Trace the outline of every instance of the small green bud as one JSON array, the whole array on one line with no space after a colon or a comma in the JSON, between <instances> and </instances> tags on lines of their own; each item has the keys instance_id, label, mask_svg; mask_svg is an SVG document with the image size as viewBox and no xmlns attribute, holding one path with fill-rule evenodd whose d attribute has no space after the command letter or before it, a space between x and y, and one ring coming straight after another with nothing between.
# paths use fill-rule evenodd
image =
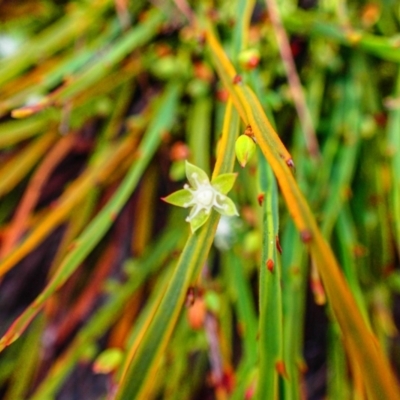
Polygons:
<instances>
[{"instance_id":1,"label":"small green bud","mask_svg":"<svg viewBox=\"0 0 400 400\"><path fill-rule=\"evenodd\" d=\"M220 299L217 293L214 291L209 290L205 293L204 298L205 303L208 310L217 315L220 309Z\"/></svg>"},{"instance_id":2,"label":"small green bud","mask_svg":"<svg viewBox=\"0 0 400 400\"><path fill-rule=\"evenodd\" d=\"M254 153L256 148L256 146L253 140L253 139L246 135L241 135L236 141L235 146L236 156L240 165L244 168L251 157Z\"/></svg>"},{"instance_id":3,"label":"small green bud","mask_svg":"<svg viewBox=\"0 0 400 400\"><path fill-rule=\"evenodd\" d=\"M178 77L182 79L186 79L191 69L189 68L191 67L188 61L182 57L167 55L162 57L155 59L150 66L151 72L158 78L162 80L167 80Z\"/></svg>"},{"instance_id":4,"label":"small green bud","mask_svg":"<svg viewBox=\"0 0 400 400\"><path fill-rule=\"evenodd\" d=\"M197 79L193 79L188 83L187 87L187 91L190 96L194 98L205 96L209 93L210 89L210 87L209 83L203 80L196 78Z\"/></svg>"},{"instance_id":5,"label":"small green bud","mask_svg":"<svg viewBox=\"0 0 400 400\"><path fill-rule=\"evenodd\" d=\"M360 129L360 131L362 138L367 139L371 139L377 132L378 127L376 122L373 116L369 115L365 115L362 119Z\"/></svg>"},{"instance_id":6,"label":"small green bud","mask_svg":"<svg viewBox=\"0 0 400 400\"><path fill-rule=\"evenodd\" d=\"M96 109L97 113L101 116L106 117L112 112L114 106L110 98L106 97L107 96L102 96L96 100Z\"/></svg>"},{"instance_id":7,"label":"small green bud","mask_svg":"<svg viewBox=\"0 0 400 400\"><path fill-rule=\"evenodd\" d=\"M243 51L239 54L238 59L240 66L245 70L252 70L258 66L260 59L260 54L258 50L256 49L248 49Z\"/></svg>"},{"instance_id":8,"label":"small green bud","mask_svg":"<svg viewBox=\"0 0 400 400\"><path fill-rule=\"evenodd\" d=\"M185 161L183 160L177 160L179 161L174 161L171 165L170 169L169 174L170 179L174 181L178 181L184 178L185 176Z\"/></svg>"},{"instance_id":9,"label":"small green bud","mask_svg":"<svg viewBox=\"0 0 400 400\"><path fill-rule=\"evenodd\" d=\"M112 372L116 370L120 365L123 358L123 353L121 349L117 348L110 348L103 351L96 359L94 363L93 368L94 372L98 374L107 374Z\"/></svg>"}]
</instances>

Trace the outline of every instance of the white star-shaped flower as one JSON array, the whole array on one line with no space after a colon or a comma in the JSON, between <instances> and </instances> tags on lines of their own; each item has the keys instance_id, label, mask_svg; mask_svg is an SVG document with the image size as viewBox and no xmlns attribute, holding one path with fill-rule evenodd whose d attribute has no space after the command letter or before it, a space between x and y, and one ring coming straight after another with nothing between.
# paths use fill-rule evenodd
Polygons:
<instances>
[{"instance_id":1,"label":"white star-shaped flower","mask_svg":"<svg viewBox=\"0 0 400 400\"><path fill-rule=\"evenodd\" d=\"M226 196L233 186L237 175L234 173L221 174L210 182L206 173L198 167L186 161L186 175L190 185L186 184L183 189L173 193L162 200L174 205L186 208L193 207L186 221L190 223L192 232L194 232L206 222L211 212L211 209L215 209L218 213L228 216L238 215L236 207L232 200Z\"/></svg>"}]
</instances>

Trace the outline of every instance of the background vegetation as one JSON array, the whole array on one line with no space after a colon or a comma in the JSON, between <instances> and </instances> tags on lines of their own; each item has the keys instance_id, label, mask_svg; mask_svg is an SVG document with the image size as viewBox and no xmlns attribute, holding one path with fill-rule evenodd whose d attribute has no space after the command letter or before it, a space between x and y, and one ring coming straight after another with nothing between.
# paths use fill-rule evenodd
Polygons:
<instances>
[{"instance_id":1,"label":"background vegetation","mask_svg":"<svg viewBox=\"0 0 400 400\"><path fill-rule=\"evenodd\" d=\"M265 0L205 1L4 1L0 1L0 225L0 397L7 400L30 399L400 399L396 375L400 372L399 309L400 193L400 8L397 2ZM163 203L160 199L181 188L186 181L185 159L214 176L237 171L236 183L229 194L239 210L239 217L221 217L214 210L205 224L193 234L185 219L189 211ZM256 148L251 158L243 145ZM234 153L239 135L239 163Z\"/></svg>"}]
</instances>

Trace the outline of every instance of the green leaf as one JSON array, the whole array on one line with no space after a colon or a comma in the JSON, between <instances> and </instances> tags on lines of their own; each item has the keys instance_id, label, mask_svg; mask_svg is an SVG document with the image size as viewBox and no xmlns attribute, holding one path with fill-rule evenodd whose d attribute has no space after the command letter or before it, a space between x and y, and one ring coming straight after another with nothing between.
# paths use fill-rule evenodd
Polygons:
<instances>
[{"instance_id":1,"label":"green leaf","mask_svg":"<svg viewBox=\"0 0 400 400\"><path fill-rule=\"evenodd\" d=\"M232 188L236 179L237 175L236 173L228 173L226 174L221 174L211 181L212 186L217 190L223 194L227 194Z\"/></svg>"},{"instance_id":2,"label":"green leaf","mask_svg":"<svg viewBox=\"0 0 400 400\"><path fill-rule=\"evenodd\" d=\"M170 204L181 207L188 207L184 205L187 204L191 201L193 197L192 193L188 190L187 189L183 189L175 192L171 194L166 197L162 198L162 200Z\"/></svg>"},{"instance_id":3,"label":"green leaf","mask_svg":"<svg viewBox=\"0 0 400 400\"><path fill-rule=\"evenodd\" d=\"M206 222L210 215L210 214L206 212L206 210L202 209L204 210L200 210L196 216L194 218L190 220L190 223L191 229L193 233L202 226ZM191 214L193 213L196 208L193 208Z\"/></svg>"},{"instance_id":4,"label":"green leaf","mask_svg":"<svg viewBox=\"0 0 400 400\"><path fill-rule=\"evenodd\" d=\"M209 183L209 179L207 175L203 170L196 166L186 161L186 175L188 180L190 184L194 189L198 189L198 184L201 183L207 184Z\"/></svg>"},{"instance_id":5,"label":"green leaf","mask_svg":"<svg viewBox=\"0 0 400 400\"><path fill-rule=\"evenodd\" d=\"M225 196L225 198L224 199L219 201L219 203L223 207L214 207L219 214L229 216L239 215L239 214L233 201L229 198Z\"/></svg>"}]
</instances>

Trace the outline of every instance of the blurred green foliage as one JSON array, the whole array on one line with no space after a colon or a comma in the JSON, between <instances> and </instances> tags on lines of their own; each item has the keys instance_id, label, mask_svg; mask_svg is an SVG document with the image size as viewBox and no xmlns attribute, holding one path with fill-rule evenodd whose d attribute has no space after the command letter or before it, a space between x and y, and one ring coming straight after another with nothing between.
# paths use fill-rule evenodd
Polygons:
<instances>
[{"instance_id":1,"label":"blurred green foliage","mask_svg":"<svg viewBox=\"0 0 400 400\"><path fill-rule=\"evenodd\" d=\"M153 1L105 0L95 1L6 1L0 1L0 397L8 400L87 399L398 399L400 299L400 70L400 8L396 2L334 1ZM214 212L194 234L185 220L189 212L160 201L186 184L185 159L204 170L213 182L220 174L238 173L230 194L240 214L229 218Z\"/></svg>"}]
</instances>

